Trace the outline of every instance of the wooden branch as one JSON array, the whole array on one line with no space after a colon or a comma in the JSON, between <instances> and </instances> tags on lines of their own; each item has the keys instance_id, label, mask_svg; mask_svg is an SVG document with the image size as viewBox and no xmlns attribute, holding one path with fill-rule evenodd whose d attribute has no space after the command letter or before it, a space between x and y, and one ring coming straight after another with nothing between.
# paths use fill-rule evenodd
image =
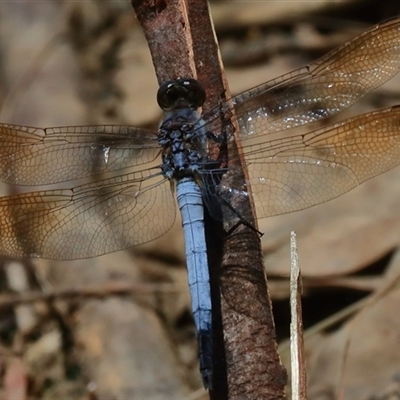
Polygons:
<instances>
[{"instance_id":1,"label":"wooden branch","mask_svg":"<svg viewBox=\"0 0 400 400\"><path fill-rule=\"evenodd\" d=\"M0 295L0 310L4 308L10 307L22 304L30 304L39 301L51 301L57 299L82 298L104 298L113 295L152 295L160 293L165 294L174 294L183 291L175 285L166 283L150 284L142 283L136 284L123 281L112 281L108 283L100 285L93 285L57 290L50 292L43 292L35 291L19 293L6 294Z\"/></svg>"},{"instance_id":2,"label":"wooden branch","mask_svg":"<svg viewBox=\"0 0 400 400\"><path fill-rule=\"evenodd\" d=\"M210 271L213 306L214 364L214 376L213 389L210 393L210 399L283 399L286 380L286 372L280 363L278 353L271 305L266 284L260 240L256 229L241 224L231 235L226 233L225 225L212 219L206 212L205 224ZM207 101L202 109L204 113L220 105L221 101L229 99L230 95L220 59L219 52L209 15L207 2L203 0L133 0L132 4L148 41L159 83L179 77L196 77L207 91ZM227 182L243 188L248 188L247 172L243 164L230 167L230 171L224 178ZM251 201L247 200L235 205L250 223L256 227ZM230 150L230 155L241 154L239 138ZM217 158L220 149L216 146L209 151Z\"/></svg>"},{"instance_id":3,"label":"wooden branch","mask_svg":"<svg viewBox=\"0 0 400 400\"><path fill-rule=\"evenodd\" d=\"M290 291L291 319L290 329L291 355L291 384L292 400L307 400L306 391L306 372L303 330L302 311L301 302L302 286L301 275L298 260L297 243L296 234L291 231L291 246Z\"/></svg>"},{"instance_id":4,"label":"wooden branch","mask_svg":"<svg viewBox=\"0 0 400 400\"><path fill-rule=\"evenodd\" d=\"M196 77L196 72L193 57L193 48L186 8L186 2L182 0L133 0L131 1L148 43L159 84L180 77Z\"/></svg>"}]
</instances>

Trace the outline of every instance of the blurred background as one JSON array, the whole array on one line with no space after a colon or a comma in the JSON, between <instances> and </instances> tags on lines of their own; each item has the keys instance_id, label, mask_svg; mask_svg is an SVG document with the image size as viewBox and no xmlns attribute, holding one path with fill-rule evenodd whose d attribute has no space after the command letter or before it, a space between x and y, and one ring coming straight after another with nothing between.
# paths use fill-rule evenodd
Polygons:
<instances>
[{"instance_id":1,"label":"blurred background","mask_svg":"<svg viewBox=\"0 0 400 400\"><path fill-rule=\"evenodd\" d=\"M183 238L179 218L172 230L158 240L139 247L93 259L69 262L0 259L0 397L7 399L206 399L197 366L197 350L186 279ZM310 399L379 399L400 398L400 321L397 315L400 305L400 292L397 283L400 272L400 172L398 168L366 183L340 198L304 211L259 221L267 272L283 362L288 367L287 339L289 335L289 232L297 232L300 264L304 281L303 306ZM0 122L42 127L91 124L125 124L156 129L163 115L154 100L158 87L146 43L129 1L84 1L0 2ZM231 90L235 94L311 62L374 24L400 14L400 5L390 0L368 1L327 0L314 2L280 0L255 2L211 1L212 13ZM400 103L400 77L396 77L350 110L340 115L339 119ZM344 317L331 320L340 312Z\"/></svg>"}]
</instances>

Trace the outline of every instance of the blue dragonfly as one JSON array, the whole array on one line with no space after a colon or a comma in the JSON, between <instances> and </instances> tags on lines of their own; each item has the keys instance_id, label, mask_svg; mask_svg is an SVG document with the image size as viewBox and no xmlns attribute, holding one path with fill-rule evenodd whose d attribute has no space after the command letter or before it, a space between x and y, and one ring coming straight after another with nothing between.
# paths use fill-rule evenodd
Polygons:
<instances>
[{"instance_id":1,"label":"blue dragonfly","mask_svg":"<svg viewBox=\"0 0 400 400\"><path fill-rule=\"evenodd\" d=\"M233 198L253 196L258 218L296 211L333 199L363 182L400 164L400 107L393 107L372 112L306 133L302 128L330 117L349 107L400 71L400 18L373 27L344 45L311 64L231 98L236 125L229 124L220 114L231 112L230 105L223 103L205 115L198 112L205 99L205 91L195 79L183 78L161 84L157 98L165 115L158 132L127 126L76 126L41 128L0 124L0 182L19 186L19 193L0 199L0 254L15 257L38 257L61 260L70 260L94 257L149 242L166 233L174 223L176 206L175 191L184 229L189 285L199 346L200 369L205 387L212 388L213 372L212 347L212 311L203 218L205 206L213 218L224 220L231 218L246 223L234 206ZM230 172L229 164L219 161L243 156L242 164L248 168L249 179L245 187L232 187L224 177ZM239 129L243 155L230 154L229 150L235 129ZM211 141L221 150L216 159L208 152Z\"/></svg>"}]
</instances>

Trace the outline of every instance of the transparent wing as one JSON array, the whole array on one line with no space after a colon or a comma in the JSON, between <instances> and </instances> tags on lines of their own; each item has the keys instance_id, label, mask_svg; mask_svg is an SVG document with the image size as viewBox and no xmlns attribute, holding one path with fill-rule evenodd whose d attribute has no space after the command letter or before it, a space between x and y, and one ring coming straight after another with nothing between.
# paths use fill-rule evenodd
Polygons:
<instances>
[{"instance_id":1,"label":"transparent wing","mask_svg":"<svg viewBox=\"0 0 400 400\"><path fill-rule=\"evenodd\" d=\"M363 182L400 164L400 106L398 106L362 115L331 126L303 135L298 135L268 142L262 142L244 146L246 163L249 171L251 190L254 197L257 213L259 218L297 211L332 199L348 191ZM244 197L248 192L243 192Z\"/></svg>"},{"instance_id":2,"label":"transparent wing","mask_svg":"<svg viewBox=\"0 0 400 400\"><path fill-rule=\"evenodd\" d=\"M175 219L175 202L171 192L170 183L158 173L152 175L152 171L144 170L85 184L69 189L41 191L26 193L0 198L0 254L17 257L25 256L58 259L75 259L93 257L150 241L164 234L172 225Z\"/></svg>"},{"instance_id":3,"label":"transparent wing","mask_svg":"<svg viewBox=\"0 0 400 400\"><path fill-rule=\"evenodd\" d=\"M299 136L288 130L318 121L335 114L354 104L363 96L397 74L400 69L400 18L373 27L347 43L306 67L280 77L236 96L233 100L245 162L248 166L251 188L255 200L258 217L265 217L300 210L326 201L342 194L364 181L397 165L400 154L397 142L400 135L398 128L398 107L364 115L327 128ZM234 219L236 207L242 196L248 196L248 188L239 186L235 181L235 160L224 155L225 150L221 147L220 159L230 161L232 165L229 170L222 171L215 167L207 165L203 174L204 199L213 217L221 218L221 207L229 218ZM207 130L212 132L227 131L229 135L232 130L221 121L221 110L214 109L207 120Z\"/></svg>"},{"instance_id":4,"label":"transparent wing","mask_svg":"<svg viewBox=\"0 0 400 400\"><path fill-rule=\"evenodd\" d=\"M47 128L46 129L4 124L0 124L0 181L10 184L27 185L42 185L58 183L122 169L151 163L156 159L160 152L156 133L128 126L78 126Z\"/></svg>"},{"instance_id":5,"label":"transparent wing","mask_svg":"<svg viewBox=\"0 0 400 400\"><path fill-rule=\"evenodd\" d=\"M381 85L400 71L400 19L395 19L375 26L308 66L282 76L236 96L233 101L241 135L245 139L250 136L262 136L314 122L333 115L352 105L358 101L366 94Z\"/></svg>"}]
</instances>

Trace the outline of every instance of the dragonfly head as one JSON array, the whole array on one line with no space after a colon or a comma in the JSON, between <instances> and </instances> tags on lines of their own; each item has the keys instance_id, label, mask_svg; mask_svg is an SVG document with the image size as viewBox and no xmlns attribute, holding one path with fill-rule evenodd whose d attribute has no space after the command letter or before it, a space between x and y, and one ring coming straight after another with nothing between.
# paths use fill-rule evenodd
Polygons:
<instances>
[{"instance_id":1,"label":"dragonfly head","mask_svg":"<svg viewBox=\"0 0 400 400\"><path fill-rule=\"evenodd\" d=\"M203 105L206 97L204 89L197 80L190 78L179 78L179 79L168 81L161 85L157 94L157 101L161 109L168 111L183 108L188 108L197 109Z\"/></svg>"}]
</instances>

